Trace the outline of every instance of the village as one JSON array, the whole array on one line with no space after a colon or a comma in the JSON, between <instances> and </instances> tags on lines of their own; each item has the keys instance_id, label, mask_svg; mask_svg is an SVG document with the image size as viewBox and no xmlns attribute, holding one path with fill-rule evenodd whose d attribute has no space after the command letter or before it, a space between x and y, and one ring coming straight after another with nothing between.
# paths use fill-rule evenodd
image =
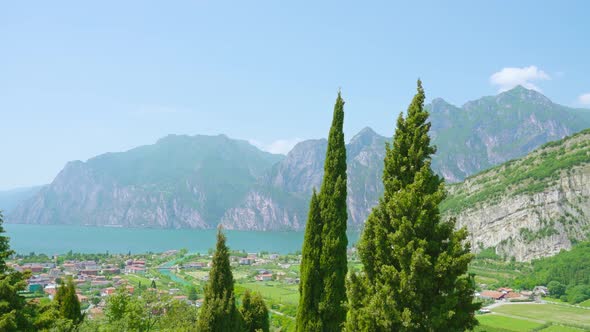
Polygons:
<instances>
[{"instance_id":1,"label":"village","mask_svg":"<svg viewBox=\"0 0 590 332\"><path fill-rule=\"evenodd\" d=\"M102 315L108 297L121 289L131 294L137 294L149 290L169 295L173 298L200 307L203 300L203 287L208 280L212 256L209 254L189 253L185 250L170 250L159 254L122 255L118 254L72 254L47 256L39 255L17 256L9 262L10 267L17 271L30 273L27 290L21 295L33 300L45 298L53 299L61 281L71 277L76 286L76 292L83 309L90 318ZM267 285L274 288L278 286L291 287L295 296L299 279L298 273L300 260L300 255L280 255L276 253L256 253L232 252L230 257L237 288L259 284L262 288Z\"/></svg>"},{"instance_id":2,"label":"village","mask_svg":"<svg viewBox=\"0 0 590 332\"><path fill-rule=\"evenodd\" d=\"M31 299L53 298L61 281L71 277L75 284L78 298L85 312L90 318L102 316L108 297L121 290L137 295L147 290L169 295L170 298L186 302L197 307L201 307L203 300L203 288L208 280L212 254L190 253L185 250L169 250L158 254L75 254L55 255L51 257L44 255L19 256L9 262L11 267L18 271L31 271L27 291L21 294ZM250 289L260 292L274 310L288 315L294 312L298 297L300 253L281 255L277 253L248 253L241 251L232 251L230 258L237 292ZM474 296L485 305L479 312L485 314L495 305L510 302L541 302L543 297L550 294L545 286L537 286L531 291L519 291L506 287L487 289L485 284L478 284L479 290ZM354 268L359 264L353 247L348 252L350 266Z\"/></svg>"}]
</instances>

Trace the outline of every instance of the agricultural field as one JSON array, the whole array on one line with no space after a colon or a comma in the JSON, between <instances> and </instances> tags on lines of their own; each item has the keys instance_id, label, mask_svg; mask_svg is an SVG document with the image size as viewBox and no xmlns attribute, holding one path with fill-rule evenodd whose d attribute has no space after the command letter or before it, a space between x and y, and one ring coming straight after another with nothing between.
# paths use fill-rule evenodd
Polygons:
<instances>
[{"instance_id":1,"label":"agricultural field","mask_svg":"<svg viewBox=\"0 0 590 332\"><path fill-rule=\"evenodd\" d=\"M493 332L493 328L498 328L509 331L529 331L533 330L538 331L579 331L590 330L590 309L585 309L567 305L548 304L525 303L521 304L515 304L503 305L492 309L493 314L478 316L481 326L477 331L482 331ZM489 330L485 329L488 326Z\"/></svg>"},{"instance_id":2,"label":"agricultural field","mask_svg":"<svg viewBox=\"0 0 590 332\"><path fill-rule=\"evenodd\" d=\"M493 314L487 314L485 315L481 315L477 318L481 325L475 331L482 332L489 332L512 331L518 332L523 331L530 331L540 327L544 324L542 323L527 320L509 317Z\"/></svg>"}]
</instances>

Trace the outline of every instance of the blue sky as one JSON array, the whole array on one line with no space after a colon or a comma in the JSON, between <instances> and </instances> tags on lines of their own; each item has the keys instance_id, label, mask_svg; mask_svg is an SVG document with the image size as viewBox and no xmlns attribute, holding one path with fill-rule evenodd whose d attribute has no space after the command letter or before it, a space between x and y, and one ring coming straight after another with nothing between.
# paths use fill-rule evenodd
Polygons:
<instances>
[{"instance_id":1,"label":"blue sky","mask_svg":"<svg viewBox=\"0 0 590 332\"><path fill-rule=\"evenodd\" d=\"M422 78L429 100L438 96L458 105L484 95L490 95L518 83L539 89L557 103L579 107L590 104L590 81L589 2L577 1L543 3L536 1L430 1L396 4L392 2L264 1L97 1L92 5L85 1L13 1L0 3L0 150L3 156L0 165L0 190L50 182L68 160L84 160L100 153L123 150L150 143L167 134L223 134L252 141L271 151L285 151L297 140L326 136L336 93L341 87L346 103L345 132L348 140L366 125L387 136L393 133L395 116L405 109L414 91L416 78Z\"/></svg>"}]
</instances>

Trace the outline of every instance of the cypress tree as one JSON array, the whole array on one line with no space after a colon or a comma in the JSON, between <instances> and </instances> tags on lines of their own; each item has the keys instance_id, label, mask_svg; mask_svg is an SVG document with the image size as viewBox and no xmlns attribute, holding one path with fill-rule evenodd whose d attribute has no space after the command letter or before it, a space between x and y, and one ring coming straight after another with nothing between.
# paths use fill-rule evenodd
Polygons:
<instances>
[{"instance_id":1,"label":"cypress tree","mask_svg":"<svg viewBox=\"0 0 590 332\"><path fill-rule=\"evenodd\" d=\"M10 249L9 242L9 238L1 235L5 233L3 226L3 216L0 210L0 275L1 275L8 271L7 267L6 260L15 252Z\"/></svg>"},{"instance_id":2,"label":"cypress tree","mask_svg":"<svg viewBox=\"0 0 590 332\"><path fill-rule=\"evenodd\" d=\"M204 332L231 332L240 330L234 294L234 281L230 266L229 250L225 243L226 239L220 227L217 234L217 240L216 249L212 261L212 267L209 274L209 282L205 288L203 305L200 311L198 323L198 330Z\"/></svg>"},{"instance_id":3,"label":"cypress tree","mask_svg":"<svg viewBox=\"0 0 590 332\"><path fill-rule=\"evenodd\" d=\"M322 225L322 247L320 261L320 266L323 283L323 290L319 307L324 331L341 331L346 317L345 303L346 299L346 287L345 283L347 271L347 258L346 253L348 242L346 233L348 216L346 201L347 197L346 150L343 130L344 112L344 102L339 91L334 109L333 120L329 135L326 159L324 167L324 176L320 193L320 201Z\"/></svg>"},{"instance_id":4,"label":"cypress tree","mask_svg":"<svg viewBox=\"0 0 590 332\"><path fill-rule=\"evenodd\" d=\"M320 212L319 198L314 190L311 198L302 251L302 259L300 267L300 278L299 289L300 295L297 313L297 331L304 332L322 331L321 320L319 314L319 304L322 288L322 281L320 276L321 236L322 228Z\"/></svg>"},{"instance_id":5,"label":"cypress tree","mask_svg":"<svg viewBox=\"0 0 590 332\"><path fill-rule=\"evenodd\" d=\"M242 299L242 304L240 311L244 325L244 331L249 332L256 332L260 331L264 332L268 332L270 328L269 317L269 313L265 303L260 294L258 293L251 294L250 290L246 290Z\"/></svg>"},{"instance_id":6,"label":"cypress tree","mask_svg":"<svg viewBox=\"0 0 590 332\"><path fill-rule=\"evenodd\" d=\"M31 276L30 272L21 272L15 271L7 266L6 261L13 253L9 245L9 238L3 235L5 232L3 226L3 217L0 211L0 331L5 331L9 332L16 331L35 331L32 323L35 313L32 307L28 305L25 298L18 293L24 291L27 286L27 280Z\"/></svg>"},{"instance_id":7,"label":"cypress tree","mask_svg":"<svg viewBox=\"0 0 590 332\"><path fill-rule=\"evenodd\" d=\"M74 283L71 277L68 279L66 284L60 287L63 291L59 300L60 312L62 317L71 320L76 326L82 322L84 316L81 312L80 302L77 296Z\"/></svg>"},{"instance_id":8,"label":"cypress tree","mask_svg":"<svg viewBox=\"0 0 590 332\"><path fill-rule=\"evenodd\" d=\"M473 304L474 282L472 276L467 275L467 267L472 258L465 229L454 231L455 220L441 221L438 205L445 197L444 181L431 170L431 156L437 150L430 144L428 114L424 107L425 94L420 81L418 81L417 93L410 104L406 118L400 113L392 145L387 144L383 175L384 194L368 218L358 246L359 254L365 270L360 275L353 274L349 281L349 309L346 325L347 331L462 331L470 329L477 324L473 313L480 306Z\"/></svg>"},{"instance_id":9,"label":"cypress tree","mask_svg":"<svg viewBox=\"0 0 590 332\"><path fill-rule=\"evenodd\" d=\"M313 195L310 204L310 209L302 253L300 297L297 320L297 331L340 331L346 316L344 305L346 301L345 280L347 269L347 262L346 251L348 242L346 234L347 220L347 213L346 200L347 195L346 152L343 129L344 113L344 102L339 92L335 103L332 124L329 134L324 171L324 175L319 195Z\"/></svg>"}]
</instances>

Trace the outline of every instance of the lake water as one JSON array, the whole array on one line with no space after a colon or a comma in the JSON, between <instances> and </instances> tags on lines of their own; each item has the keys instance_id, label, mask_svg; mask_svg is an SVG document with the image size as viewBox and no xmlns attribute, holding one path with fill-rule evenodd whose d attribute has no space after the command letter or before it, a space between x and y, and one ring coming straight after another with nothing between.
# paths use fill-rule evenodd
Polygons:
<instances>
[{"instance_id":1,"label":"lake water","mask_svg":"<svg viewBox=\"0 0 590 332\"><path fill-rule=\"evenodd\" d=\"M62 254L70 251L88 253L125 253L161 252L172 249L180 249L185 248L192 252L207 252L210 248L214 248L216 239L216 230L194 230L190 229L180 230L125 228L73 226L53 225L37 225L3 224L6 234L10 239L10 247L18 253L27 253L32 252L49 254ZM225 231L228 242L228 246L232 249L253 252L265 251L285 254L301 250L304 232L272 232L232 231ZM359 237L359 232L348 232L349 244L355 243Z\"/></svg>"}]
</instances>

